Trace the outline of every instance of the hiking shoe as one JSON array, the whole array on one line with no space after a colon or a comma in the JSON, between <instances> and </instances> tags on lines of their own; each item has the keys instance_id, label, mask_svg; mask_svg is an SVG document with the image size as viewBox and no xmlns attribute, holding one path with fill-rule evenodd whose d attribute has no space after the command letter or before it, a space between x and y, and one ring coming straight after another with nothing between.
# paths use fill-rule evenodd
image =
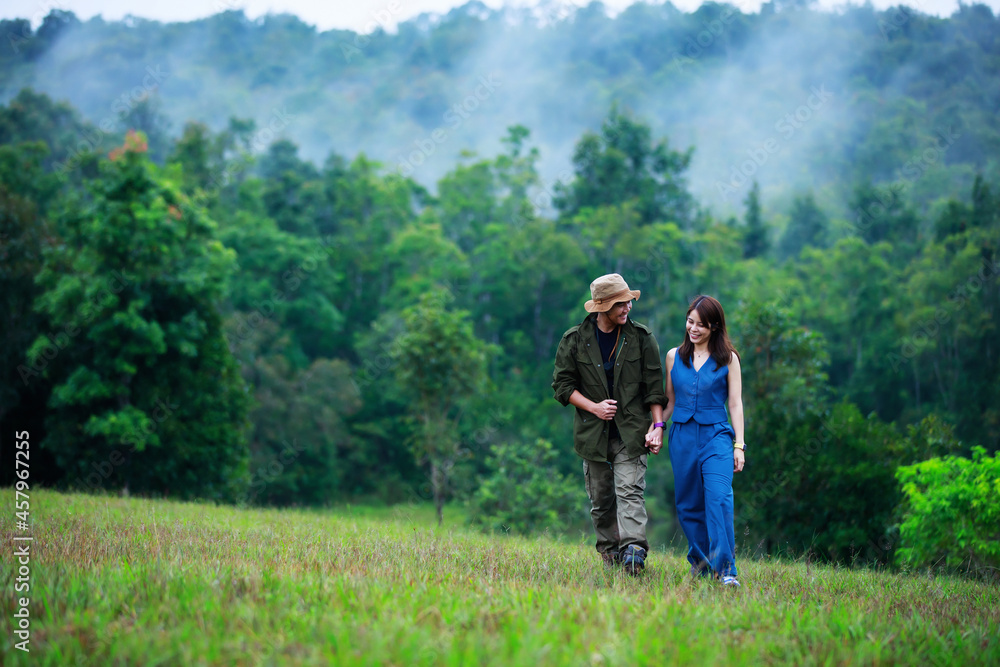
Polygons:
<instances>
[{"instance_id":1,"label":"hiking shoe","mask_svg":"<svg viewBox=\"0 0 1000 667\"><path fill-rule=\"evenodd\" d=\"M616 567L621 564L621 558L619 552L615 551L616 552L606 552L601 554L602 559L606 567L611 568Z\"/></svg>"},{"instance_id":2,"label":"hiking shoe","mask_svg":"<svg viewBox=\"0 0 1000 667\"><path fill-rule=\"evenodd\" d=\"M646 552L643 548L633 544L627 547L624 551L622 560L622 564L628 574L637 575L643 571Z\"/></svg>"},{"instance_id":3,"label":"hiking shoe","mask_svg":"<svg viewBox=\"0 0 1000 667\"><path fill-rule=\"evenodd\" d=\"M736 576L731 575L727 575L722 577L721 583L724 586L740 587L740 584Z\"/></svg>"}]
</instances>

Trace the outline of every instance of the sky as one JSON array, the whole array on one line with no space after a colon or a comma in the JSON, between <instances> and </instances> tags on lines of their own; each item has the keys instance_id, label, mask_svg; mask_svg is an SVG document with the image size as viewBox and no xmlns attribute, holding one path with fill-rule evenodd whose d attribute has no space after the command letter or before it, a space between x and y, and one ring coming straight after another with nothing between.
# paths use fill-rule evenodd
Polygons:
<instances>
[{"instance_id":1,"label":"sky","mask_svg":"<svg viewBox=\"0 0 1000 667\"><path fill-rule=\"evenodd\" d=\"M29 18L36 27L52 8L73 11L82 21L99 14L106 20L119 20L129 14L139 17L167 22L187 21L202 18L230 9L243 9L249 18L255 18L269 13L291 13L322 30L345 28L367 33L381 25L391 32L397 22L410 19L424 12L443 13L468 2L464 0L173 0L167 2L136 2L132 0L0 0L0 18ZM957 8L957 0L871 0L876 9L904 3L927 14L948 16ZM762 0L730 0L732 4L747 12L757 12ZM613 13L621 11L635 0L604 0L605 6ZM674 5L685 11L691 11L701 4L701 0L674 0ZM506 0L506 4L514 6L537 6L541 0ZM832 8L845 4L842 0L818 0L819 7ZM554 0L556 5L586 5L590 0ZM982 0L996 12L1000 11L1000 0ZM504 0L483 0L487 6L498 8L505 4ZM864 4L856 0L853 4Z\"/></svg>"}]
</instances>

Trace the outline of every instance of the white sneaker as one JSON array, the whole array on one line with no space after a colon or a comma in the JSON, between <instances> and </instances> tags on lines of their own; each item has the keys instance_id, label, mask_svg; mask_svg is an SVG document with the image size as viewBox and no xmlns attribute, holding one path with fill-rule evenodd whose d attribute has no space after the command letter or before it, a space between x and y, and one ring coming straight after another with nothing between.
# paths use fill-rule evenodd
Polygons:
<instances>
[{"instance_id":1,"label":"white sneaker","mask_svg":"<svg viewBox=\"0 0 1000 667\"><path fill-rule=\"evenodd\" d=\"M728 575L722 577L722 586L729 586L740 587L740 584L736 576Z\"/></svg>"}]
</instances>

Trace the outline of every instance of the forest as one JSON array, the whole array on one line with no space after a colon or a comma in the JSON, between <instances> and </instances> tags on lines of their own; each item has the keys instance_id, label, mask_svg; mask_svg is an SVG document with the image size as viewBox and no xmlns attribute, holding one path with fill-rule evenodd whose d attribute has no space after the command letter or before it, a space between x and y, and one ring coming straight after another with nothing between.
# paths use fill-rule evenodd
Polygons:
<instances>
[{"instance_id":1,"label":"forest","mask_svg":"<svg viewBox=\"0 0 1000 667\"><path fill-rule=\"evenodd\" d=\"M867 6L830 13L770 2L757 15L711 3L688 15L668 5L637 5L610 19L597 2L569 16L525 17L471 3L442 18L401 23L397 33L319 32L287 15L252 21L235 11L190 23L78 21L70 12L51 12L35 31L27 21L2 21L0 136L0 430L29 430L38 447L32 478L53 488L269 506L327 506L340 503L460 502L484 529L565 532L586 524L586 499L572 443L572 415L551 399L552 360L562 332L581 321L591 279L614 270L643 292L631 315L654 330L662 352L680 343L687 303L701 293L721 300L743 365L749 464L734 481L739 544L762 553L810 553L823 560L892 563L915 516L924 511L942 526L971 525L969 548L927 546L927 561L999 565L996 453L1000 448L1000 125L1000 25L987 6L966 5L944 20L905 7L880 13ZM647 498L658 541L674 537L672 476L666 455L651 461ZM918 502L927 483L955 494L931 513ZM492 80L490 59L504 60L517 42L526 54ZM731 103L750 89L754 102Z\"/></svg>"}]
</instances>

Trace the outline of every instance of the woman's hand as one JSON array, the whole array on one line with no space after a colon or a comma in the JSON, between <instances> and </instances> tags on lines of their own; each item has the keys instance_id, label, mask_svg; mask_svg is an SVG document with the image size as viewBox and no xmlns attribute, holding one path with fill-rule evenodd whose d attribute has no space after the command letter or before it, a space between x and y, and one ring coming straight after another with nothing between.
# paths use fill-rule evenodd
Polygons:
<instances>
[{"instance_id":1,"label":"woman's hand","mask_svg":"<svg viewBox=\"0 0 1000 667\"><path fill-rule=\"evenodd\" d=\"M651 425L645 437L646 446L653 455L658 454L662 446L663 427L655 427Z\"/></svg>"},{"instance_id":2,"label":"woman's hand","mask_svg":"<svg viewBox=\"0 0 1000 667\"><path fill-rule=\"evenodd\" d=\"M745 451L739 448L734 448L734 474L742 471L744 467L745 463Z\"/></svg>"}]
</instances>

